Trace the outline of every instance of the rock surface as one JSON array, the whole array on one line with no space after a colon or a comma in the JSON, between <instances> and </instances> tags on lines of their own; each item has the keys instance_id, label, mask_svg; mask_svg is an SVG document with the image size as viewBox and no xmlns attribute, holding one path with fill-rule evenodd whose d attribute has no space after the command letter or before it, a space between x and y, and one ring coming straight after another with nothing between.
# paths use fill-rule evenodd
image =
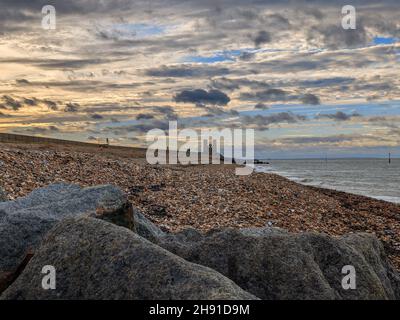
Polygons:
<instances>
[{"instance_id":1,"label":"rock surface","mask_svg":"<svg viewBox=\"0 0 400 320\"><path fill-rule=\"evenodd\" d=\"M157 243L158 239L161 237L165 236L165 233L158 227L137 210L135 208L134 211L134 223L135 227L134 231L141 236L148 240L152 242Z\"/></svg>"},{"instance_id":2,"label":"rock surface","mask_svg":"<svg viewBox=\"0 0 400 320\"><path fill-rule=\"evenodd\" d=\"M28 254L32 254L46 233L58 222L65 218L83 215L89 215L129 227L133 225L132 211L130 210L125 196L118 188L111 186L100 186L81 189L78 185L55 184L45 188L35 190L26 197L13 201L0 203L0 293L5 281L17 270Z\"/></svg>"},{"instance_id":3,"label":"rock surface","mask_svg":"<svg viewBox=\"0 0 400 320\"><path fill-rule=\"evenodd\" d=\"M94 218L82 217L84 218L67 219L56 226L48 235L20 277L2 294L1 299L257 299L244 291L231 281L217 272L209 268L191 263L159 247L127 229ZM56 270L56 290L44 290L41 285L43 275L41 271L44 265L53 265Z\"/></svg>"},{"instance_id":4,"label":"rock surface","mask_svg":"<svg viewBox=\"0 0 400 320\"><path fill-rule=\"evenodd\" d=\"M374 236L366 234L353 234L339 238L334 238L326 235L309 233L299 234L292 234L282 230L273 228L253 229L224 229L203 235L194 230L187 230L175 235L167 235L158 239L159 245L189 261L207 266L218 271L232 280L242 288L262 299L400 299L400 277L388 263L382 245ZM342 274L342 268L348 265L354 266L356 271L356 290L344 290L342 286L342 279L347 274Z\"/></svg>"}]
</instances>

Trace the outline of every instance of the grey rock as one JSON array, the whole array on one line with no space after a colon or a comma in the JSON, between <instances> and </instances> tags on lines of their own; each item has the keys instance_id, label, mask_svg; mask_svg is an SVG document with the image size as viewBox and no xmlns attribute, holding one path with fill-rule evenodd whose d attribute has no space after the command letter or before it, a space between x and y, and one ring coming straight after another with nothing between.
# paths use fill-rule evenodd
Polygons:
<instances>
[{"instance_id":1,"label":"grey rock","mask_svg":"<svg viewBox=\"0 0 400 320\"><path fill-rule=\"evenodd\" d=\"M83 215L93 216L117 223L127 227L133 226L132 210L129 217L129 208L125 196L118 188L111 186L100 186L81 189L78 185L57 184L44 188L35 190L29 196L8 202L0 203L0 291L6 286L5 281L18 267L28 254L32 254L46 233L58 222L65 218Z\"/></svg>"},{"instance_id":2,"label":"grey rock","mask_svg":"<svg viewBox=\"0 0 400 320\"><path fill-rule=\"evenodd\" d=\"M137 210L133 208L134 224L134 231L141 236L148 240L152 242L157 242L159 238L165 236L165 233L158 227Z\"/></svg>"},{"instance_id":3,"label":"grey rock","mask_svg":"<svg viewBox=\"0 0 400 320\"><path fill-rule=\"evenodd\" d=\"M343 240L349 245L353 247L362 254L367 262L374 270L378 277L383 283L386 288L392 288L395 298L400 300L400 275L392 266L388 261L384 249L383 244L374 237L369 234L363 233L357 233L355 234L350 234L343 237Z\"/></svg>"},{"instance_id":4,"label":"grey rock","mask_svg":"<svg viewBox=\"0 0 400 320\"><path fill-rule=\"evenodd\" d=\"M2 295L0 299L137 299L257 299L252 295L247 293L230 280L219 273L209 268L188 262L143 238L129 230L104 221L87 217L67 219L59 223L47 236L40 248L20 276ZM43 275L41 271L44 265L53 265L56 270L56 290L43 290L41 284Z\"/></svg>"},{"instance_id":5,"label":"grey rock","mask_svg":"<svg viewBox=\"0 0 400 320\"><path fill-rule=\"evenodd\" d=\"M245 290L262 299L400 299L400 293L399 286L400 282L398 273L391 267L387 261L382 245L374 236L366 234L355 234L340 238L336 238L326 235L309 233L297 234L289 233L281 229L269 228L250 228L240 230L228 229L216 230L203 235L191 230L158 238L158 244L173 253L180 256L189 261L210 267L228 277ZM342 286L342 279L347 274L342 274L342 268L347 265L355 266L356 273L356 290L345 290Z\"/></svg>"},{"instance_id":6,"label":"grey rock","mask_svg":"<svg viewBox=\"0 0 400 320\"><path fill-rule=\"evenodd\" d=\"M77 185L57 184L32 192L29 196L13 201L0 203L0 293L8 287L1 298L10 299L252 299L258 298L267 299L400 299L400 276L388 262L382 244L372 235L361 233L337 237L312 233L293 234L275 227L214 230L204 234L194 229L188 229L176 234L165 233L131 205L120 189L112 186L101 186L82 189ZM57 290L44 291L41 286L42 277L41 268L49 264L57 268ZM342 268L347 265L354 266L356 271L356 290L345 290L342 286Z\"/></svg>"}]
</instances>

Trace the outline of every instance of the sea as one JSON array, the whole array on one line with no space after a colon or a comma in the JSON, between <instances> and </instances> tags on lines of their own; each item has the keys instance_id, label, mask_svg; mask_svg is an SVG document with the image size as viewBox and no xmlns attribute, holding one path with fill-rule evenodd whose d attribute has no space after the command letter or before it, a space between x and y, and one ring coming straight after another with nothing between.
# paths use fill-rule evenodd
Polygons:
<instances>
[{"instance_id":1,"label":"sea","mask_svg":"<svg viewBox=\"0 0 400 320\"><path fill-rule=\"evenodd\" d=\"M271 164L265 165L256 165L256 172L264 172L275 173L302 184L337 190L355 194L362 195L395 203L400 203L400 158L392 159L390 165L388 159L361 159L316 159L282 160L266 160Z\"/></svg>"}]
</instances>

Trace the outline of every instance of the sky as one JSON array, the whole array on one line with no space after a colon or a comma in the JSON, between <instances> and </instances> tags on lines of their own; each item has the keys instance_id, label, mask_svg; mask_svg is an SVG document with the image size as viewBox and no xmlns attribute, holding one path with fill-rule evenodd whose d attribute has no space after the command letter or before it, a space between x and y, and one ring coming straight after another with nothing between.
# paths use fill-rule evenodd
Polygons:
<instances>
[{"instance_id":1,"label":"sky","mask_svg":"<svg viewBox=\"0 0 400 320\"><path fill-rule=\"evenodd\" d=\"M362 157L400 156L400 4L398 0L369 1L307 0L292 1L262 0L153 0L147 1L125 0L45 0L0 0L0 132L23 134L102 143L108 138L111 144L146 147L146 132L154 128L167 129L169 121L177 121L180 129L254 129L257 158ZM42 28L42 8L52 4L56 10L56 28L48 31ZM342 29L343 5L353 5L356 10L356 30Z\"/></svg>"}]
</instances>

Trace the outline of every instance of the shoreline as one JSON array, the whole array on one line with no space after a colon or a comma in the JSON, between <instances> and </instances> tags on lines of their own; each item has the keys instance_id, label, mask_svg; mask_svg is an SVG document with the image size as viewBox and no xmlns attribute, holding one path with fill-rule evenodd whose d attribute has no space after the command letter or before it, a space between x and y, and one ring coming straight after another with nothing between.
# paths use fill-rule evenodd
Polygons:
<instances>
[{"instance_id":1,"label":"shoreline","mask_svg":"<svg viewBox=\"0 0 400 320\"><path fill-rule=\"evenodd\" d=\"M339 186L333 184L331 185L319 180L314 180L314 178L310 176L309 178L289 175L285 175L285 174L278 170L273 169L270 164L270 167L264 166L256 166L255 171L260 173L275 174L287 179L290 181L300 184L304 186L308 186L348 193L353 195L362 196L373 199L378 200L385 201L394 204L400 205L400 196L380 195L376 195L368 194L367 191L353 191L350 189L342 188ZM368 160L373 160L376 158L368 158ZM338 160L348 160L346 159L335 159ZM316 159L321 161L324 159ZM382 158L377 160L383 160Z\"/></svg>"},{"instance_id":2,"label":"shoreline","mask_svg":"<svg viewBox=\"0 0 400 320\"><path fill-rule=\"evenodd\" d=\"M325 189L325 190L338 192L367 198L371 200L375 200L382 201L397 205L400 205L400 197L380 196L373 196L371 195L352 192L345 190L336 189L333 185L332 187L326 185L322 186L320 186L312 184L308 184L304 182L293 179L290 178L275 172L268 172L270 173L264 172L267 174L274 174L287 179L292 182L299 184L306 187L311 187L319 189ZM388 199L397 199L392 201Z\"/></svg>"},{"instance_id":3,"label":"shoreline","mask_svg":"<svg viewBox=\"0 0 400 320\"><path fill-rule=\"evenodd\" d=\"M364 196L323 188L303 185L276 174L254 173L252 175L239 177L234 174L235 165L157 166L147 165L143 159L127 157L102 151L86 152L80 149L49 146L27 146L15 145L1 145L0 154L0 177L1 185L12 199L26 195L35 189L57 182L63 182L87 186L110 184L120 187L127 195L130 202L164 231L177 232L189 227L205 232L224 227L238 228L272 226L281 228L291 232L315 232L338 236L354 232L365 232L374 234L383 242L393 264L400 270L400 205Z\"/></svg>"}]
</instances>

